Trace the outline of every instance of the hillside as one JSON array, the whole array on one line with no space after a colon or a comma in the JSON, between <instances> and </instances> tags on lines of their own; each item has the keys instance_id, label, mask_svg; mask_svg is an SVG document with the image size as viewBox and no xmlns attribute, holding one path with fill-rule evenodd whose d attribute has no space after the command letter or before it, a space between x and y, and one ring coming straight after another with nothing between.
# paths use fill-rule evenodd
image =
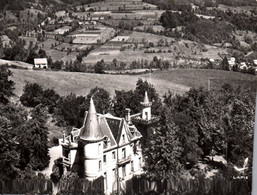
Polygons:
<instances>
[{"instance_id":1,"label":"hillside","mask_svg":"<svg viewBox=\"0 0 257 195\"><path fill-rule=\"evenodd\" d=\"M75 2L72 0L1 0L0 3L0 10L22 10L27 7L31 4L51 5L66 4L72 4L81 5L88 4L90 3L100 1L98 0L76 0Z\"/></svg>"},{"instance_id":2,"label":"hillside","mask_svg":"<svg viewBox=\"0 0 257 195\"><path fill-rule=\"evenodd\" d=\"M198 87L202 86L204 87L208 87L208 81L210 78L210 88L217 87L222 85L226 83L230 84L234 86L239 86L239 85L245 88L251 88L252 91L257 91L257 76L253 75L245 74L237 72L225 71L220 70L200 69L178 69L174 70L170 70L156 73L152 75L152 78L157 79L162 79L166 81L167 82L171 82L189 87Z\"/></svg>"},{"instance_id":3,"label":"hillside","mask_svg":"<svg viewBox=\"0 0 257 195\"><path fill-rule=\"evenodd\" d=\"M13 73L13 77L11 79L16 83L15 88L15 94L19 96L22 94L23 86L25 85L26 81L39 83L41 85L45 88L50 88L55 90L61 95L66 95L72 93L85 96L89 93L90 89L96 87L96 86L104 88L113 96L115 94L115 90L127 90L134 89L136 85L138 78L145 79L145 75L113 75L84 73L64 72L38 71L33 71L14 69L10 69ZM156 78L157 79L151 79L152 84L156 87L157 91L162 95L169 89L173 91L178 93L182 93L190 89L188 87L170 82L168 83L164 80ZM147 79L149 82L149 77Z\"/></svg>"},{"instance_id":4,"label":"hillside","mask_svg":"<svg viewBox=\"0 0 257 195\"><path fill-rule=\"evenodd\" d=\"M202 86L207 87L209 78L214 79L218 79L219 83L234 83L235 80L244 82L256 87L257 85L257 77L240 73L215 70L180 69L157 72L153 73L150 79L150 75L117 75L97 74L85 73L63 72L41 71L33 71L14 69L10 69L13 73L12 80L16 83L15 88L15 94L20 96L26 81L39 83L41 85L45 88L50 88L56 90L61 95L65 95L72 93L85 96L89 93L90 89L97 86L106 89L112 96L115 94L115 90L127 90L134 89L138 78L146 79L154 85L158 93L162 96L169 90L173 91L174 93L181 94L193 87L197 87ZM211 85L215 82L211 81Z\"/></svg>"}]
</instances>

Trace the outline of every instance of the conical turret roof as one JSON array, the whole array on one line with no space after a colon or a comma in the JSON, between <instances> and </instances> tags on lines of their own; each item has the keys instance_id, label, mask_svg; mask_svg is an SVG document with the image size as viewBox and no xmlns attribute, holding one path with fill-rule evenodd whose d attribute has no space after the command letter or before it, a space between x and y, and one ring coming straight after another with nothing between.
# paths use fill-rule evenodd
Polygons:
<instances>
[{"instance_id":1,"label":"conical turret roof","mask_svg":"<svg viewBox=\"0 0 257 195\"><path fill-rule=\"evenodd\" d=\"M81 130L80 135L80 139L87 141L97 141L102 140L104 136L103 136L101 131L100 128L99 124L95 107L94 103L92 98L91 97L89 109L85 120L85 123L82 129Z\"/></svg>"},{"instance_id":2,"label":"conical turret roof","mask_svg":"<svg viewBox=\"0 0 257 195\"><path fill-rule=\"evenodd\" d=\"M149 99L148 96L147 91L145 91L144 102L142 103L148 104L149 103Z\"/></svg>"},{"instance_id":3,"label":"conical turret roof","mask_svg":"<svg viewBox=\"0 0 257 195\"><path fill-rule=\"evenodd\" d=\"M140 105L146 106L147 106L147 107L152 105L152 104L149 100L148 95L146 90L145 92L144 101L140 103L142 104Z\"/></svg>"}]
</instances>

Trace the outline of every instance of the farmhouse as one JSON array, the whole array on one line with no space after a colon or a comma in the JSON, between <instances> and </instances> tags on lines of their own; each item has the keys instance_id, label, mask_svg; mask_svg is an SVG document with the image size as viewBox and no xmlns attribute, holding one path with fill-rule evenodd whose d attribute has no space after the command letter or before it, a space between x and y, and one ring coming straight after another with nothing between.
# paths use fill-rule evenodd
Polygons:
<instances>
[{"instance_id":1,"label":"farmhouse","mask_svg":"<svg viewBox=\"0 0 257 195\"><path fill-rule=\"evenodd\" d=\"M34 68L42 68L47 69L48 67L47 59L45 58L35 58L34 61Z\"/></svg>"},{"instance_id":2,"label":"farmhouse","mask_svg":"<svg viewBox=\"0 0 257 195\"><path fill-rule=\"evenodd\" d=\"M72 28L69 26L64 26L64 27L57 29L54 31L54 34L57 34L62 35L70 30Z\"/></svg>"},{"instance_id":3,"label":"farmhouse","mask_svg":"<svg viewBox=\"0 0 257 195\"><path fill-rule=\"evenodd\" d=\"M125 42L129 40L130 36L116 36L116 37L111 40L111 41L116 42Z\"/></svg>"},{"instance_id":4,"label":"farmhouse","mask_svg":"<svg viewBox=\"0 0 257 195\"><path fill-rule=\"evenodd\" d=\"M63 139L61 143L63 151L63 165L65 170L69 170L77 172L81 177L85 177L89 180L94 180L101 176L104 176L105 182L105 194L110 194L117 189L118 186L125 184L125 182L134 176L142 173L143 159L141 147L141 142L142 134L140 133L132 122L130 114L130 109L126 109L127 113L125 118L116 117L110 114L97 114L93 100L91 97L89 110L85 114L84 124L80 129L74 128L68 136L63 135ZM147 92L143 104L142 113L137 114L136 116L141 116L141 119L146 121L151 120L151 104L148 99Z\"/></svg>"}]
</instances>

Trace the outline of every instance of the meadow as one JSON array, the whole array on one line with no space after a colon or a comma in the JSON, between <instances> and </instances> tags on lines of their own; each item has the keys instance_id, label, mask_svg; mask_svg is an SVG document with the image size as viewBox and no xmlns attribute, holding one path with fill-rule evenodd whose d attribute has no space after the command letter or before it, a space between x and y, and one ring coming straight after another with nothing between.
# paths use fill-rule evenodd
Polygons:
<instances>
[{"instance_id":1,"label":"meadow","mask_svg":"<svg viewBox=\"0 0 257 195\"><path fill-rule=\"evenodd\" d=\"M170 70L159 72L152 74L152 78L155 79L162 79L166 81L166 82L170 82L186 86L191 88L194 87L200 87L202 86L206 88L208 87L208 81L210 78L210 86L211 90L214 87L220 86L227 83L232 85L235 86L250 87L252 91L257 91L257 76L255 75L243 74L243 73L227 71L207 69L177 69L175 70Z\"/></svg>"},{"instance_id":2,"label":"meadow","mask_svg":"<svg viewBox=\"0 0 257 195\"><path fill-rule=\"evenodd\" d=\"M219 83L234 83L234 80L243 81L257 86L257 76L234 72L216 70L182 69L177 69L155 72L151 74L135 75L120 75L98 74L86 73L66 72L58 71L60 72L50 71L32 71L27 70L11 69L13 73L12 80L16 83L14 92L18 96L22 95L23 88L26 82L36 83L40 84L44 88L48 88L56 90L61 95L67 95L71 93L86 96L93 87L101 87L107 90L111 96L115 96L115 90L128 90L135 89L137 80L140 78L152 83L161 97L169 90L176 94L182 94L193 87L208 87L208 79L215 79L219 81Z\"/></svg>"}]
</instances>

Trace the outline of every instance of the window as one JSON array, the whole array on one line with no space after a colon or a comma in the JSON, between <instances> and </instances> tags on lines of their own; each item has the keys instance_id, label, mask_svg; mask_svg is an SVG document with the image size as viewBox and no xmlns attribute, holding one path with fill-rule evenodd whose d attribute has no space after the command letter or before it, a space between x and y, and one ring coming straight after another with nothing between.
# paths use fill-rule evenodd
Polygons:
<instances>
[{"instance_id":1,"label":"window","mask_svg":"<svg viewBox=\"0 0 257 195\"><path fill-rule=\"evenodd\" d=\"M146 120L148 120L148 114L149 113L145 112Z\"/></svg>"},{"instance_id":2,"label":"window","mask_svg":"<svg viewBox=\"0 0 257 195\"><path fill-rule=\"evenodd\" d=\"M141 156L139 159L139 166L142 167Z\"/></svg>"},{"instance_id":3,"label":"window","mask_svg":"<svg viewBox=\"0 0 257 195\"><path fill-rule=\"evenodd\" d=\"M116 178L116 170L114 169L113 168L112 173L113 178Z\"/></svg>"},{"instance_id":4,"label":"window","mask_svg":"<svg viewBox=\"0 0 257 195\"><path fill-rule=\"evenodd\" d=\"M98 146L98 152L100 155L101 151L101 142Z\"/></svg>"},{"instance_id":5,"label":"window","mask_svg":"<svg viewBox=\"0 0 257 195\"><path fill-rule=\"evenodd\" d=\"M115 151L113 151L112 154L112 159L115 159L116 158Z\"/></svg>"},{"instance_id":6,"label":"window","mask_svg":"<svg viewBox=\"0 0 257 195\"><path fill-rule=\"evenodd\" d=\"M126 166L124 166L126 165L122 166L122 173L123 177L126 177Z\"/></svg>"},{"instance_id":7,"label":"window","mask_svg":"<svg viewBox=\"0 0 257 195\"><path fill-rule=\"evenodd\" d=\"M126 156L126 151L124 147L122 150L122 158L125 158Z\"/></svg>"},{"instance_id":8,"label":"window","mask_svg":"<svg viewBox=\"0 0 257 195\"><path fill-rule=\"evenodd\" d=\"M131 162L131 172L135 171L134 170L134 165L132 160Z\"/></svg>"},{"instance_id":9,"label":"window","mask_svg":"<svg viewBox=\"0 0 257 195\"><path fill-rule=\"evenodd\" d=\"M69 157L69 150L65 149L63 151L63 156L67 158Z\"/></svg>"},{"instance_id":10,"label":"window","mask_svg":"<svg viewBox=\"0 0 257 195\"><path fill-rule=\"evenodd\" d=\"M99 164L99 172L102 168L102 163L100 159Z\"/></svg>"},{"instance_id":11,"label":"window","mask_svg":"<svg viewBox=\"0 0 257 195\"><path fill-rule=\"evenodd\" d=\"M106 155L104 155L103 158L103 162L106 163Z\"/></svg>"},{"instance_id":12,"label":"window","mask_svg":"<svg viewBox=\"0 0 257 195\"><path fill-rule=\"evenodd\" d=\"M125 142L125 135L123 133L122 137L122 141Z\"/></svg>"}]
</instances>

